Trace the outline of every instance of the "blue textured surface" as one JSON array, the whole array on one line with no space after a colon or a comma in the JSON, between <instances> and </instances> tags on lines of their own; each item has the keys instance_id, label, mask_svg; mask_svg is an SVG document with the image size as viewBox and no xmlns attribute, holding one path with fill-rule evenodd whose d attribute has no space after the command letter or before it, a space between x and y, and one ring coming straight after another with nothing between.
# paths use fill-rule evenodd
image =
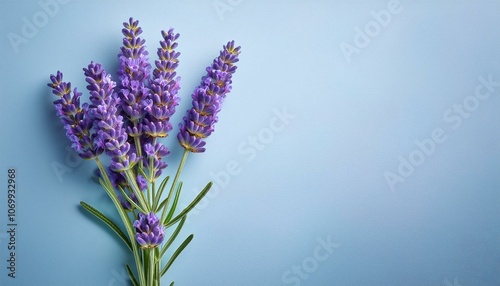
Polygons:
<instances>
[{"instance_id":1,"label":"blue textured surface","mask_svg":"<svg viewBox=\"0 0 500 286\"><path fill-rule=\"evenodd\" d=\"M216 0L176 1L11 1L1 0L0 5L0 118L1 150L0 173L0 285L127 285L123 265L132 262L116 237L81 210L78 203L83 200L116 217L107 196L92 179L93 162L75 160L51 104L53 98L46 84L51 73L61 70L72 84L84 92L85 86L82 69L92 60L99 62L114 75L121 38L121 23L132 16L140 21L153 62L161 30L173 27L181 34L179 41L182 103L173 119L175 127L190 104L189 95L224 43L233 38L242 48L240 65L213 135L208 140L206 153L190 156L183 176L185 206L210 179L216 187L189 220L180 237L195 233L194 240L173 266L162 284L193 285L275 286L280 285L342 286L349 285L420 285L469 286L500 285L500 30L500 4L496 1L271 1ZM7 277L8 244L6 198L6 180L8 167L17 167L17 188L16 279ZM165 140L172 150L167 173L172 174L181 156L174 135Z\"/></svg>"}]
</instances>

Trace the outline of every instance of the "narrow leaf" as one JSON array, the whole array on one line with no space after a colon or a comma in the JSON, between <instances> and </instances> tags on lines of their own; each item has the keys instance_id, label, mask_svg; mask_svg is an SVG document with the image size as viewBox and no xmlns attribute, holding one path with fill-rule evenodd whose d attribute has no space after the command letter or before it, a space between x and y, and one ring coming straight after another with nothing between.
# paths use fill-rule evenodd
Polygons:
<instances>
[{"instance_id":1,"label":"narrow leaf","mask_svg":"<svg viewBox=\"0 0 500 286\"><path fill-rule=\"evenodd\" d=\"M174 200L167 216L165 219L165 221L170 221L176 209L179 199L181 191L182 186L182 182L180 182L174 198Z\"/></svg>"},{"instance_id":2,"label":"narrow leaf","mask_svg":"<svg viewBox=\"0 0 500 286\"><path fill-rule=\"evenodd\" d=\"M167 263L163 268L161 272L161 276L163 276L170 267L175 260L179 255L191 241L192 240L194 235L192 234L190 235L189 235L177 249Z\"/></svg>"},{"instance_id":3,"label":"narrow leaf","mask_svg":"<svg viewBox=\"0 0 500 286\"><path fill-rule=\"evenodd\" d=\"M158 208L158 210L162 209L163 208L167 208L173 195L174 195L175 186L172 185L172 186L166 199L163 200ZM182 183L182 182L178 184L181 185Z\"/></svg>"},{"instance_id":4,"label":"narrow leaf","mask_svg":"<svg viewBox=\"0 0 500 286\"><path fill-rule=\"evenodd\" d=\"M186 216L184 216L168 240L162 248L162 249L158 257L158 260L161 260L162 257L166 251L174 241L181 230L186 220Z\"/></svg>"},{"instance_id":5,"label":"narrow leaf","mask_svg":"<svg viewBox=\"0 0 500 286\"><path fill-rule=\"evenodd\" d=\"M134 202L126 193L122 187L118 186L118 188L120 191L122 195L131 205L142 213L148 214L147 213L144 209Z\"/></svg>"},{"instance_id":6,"label":"narrow leaf","mask_svg":"<svg viewBox=\"0 0 500 286\"><path fill-rule=\"evenodd\" d=\"M164 190L168 182L170 177L168 176L164 178L160 184L158 191L154 199L153 206L153 210L156 212L158 212L159 208L157 210L158 205Z\"/></svg>"},{"instance_id":7,"label":"narrow leaf","mask_svg":"<svg viewBox=\"0 0 500 286\"><path fill-rule=\"evenodd\" d=\"M86 203L82 201L80 203L85 210L92 214L103 222L107 225L123 240L130 250L132 250L132 247L130 242L128 238L116 224L99 211Z\"/></svg>"},{"instance_id":8,"label":"narrow leaf","mask_svg":"<svg viewBox=\"0 0 500 286\"><path fill-rule=\"evenodd\" d=\"M149 177L142 168L138 168L135 170L139 170L138 171L144 178L149 179Z\"/></svg>"},{"instance_id":9,"label":"narrow leaf","mask_svg":"<svg viewBox=\"0 0 500 286\"><path fill-rule=\"evenodd\" d=\"M134 286L139 286L139 284L129 265L127 263L126 267L129 277L132 282Z\"/></svg>"},{"instance_id":10,"label":"narrow leaf","mask_svg":"<svg viewBox=\"0 0 500 286\"><path fill-rule=\"evenodd\" d=\"M205 187L195 198L186 208L179 213L176 217L169 221L165 220L165 224L164 222L165 227L168 227L174 224L195 207L203 198L208 192L212 186L212 182L209 182Z\"/></svg>"},{"instance_id":11,"label":"narrow leaf","mask_svg":"<svg viewBox=\"0 0 500 286\"><path fill-rule=\"evenodd\" d=\"M125 176L129 185L129 189L134 193L140 205L142 210L140 211L146 214L150 212L150 208L147 203L144 193L139 189L135 176L132 170L133 169L129 169L124 171ZM142 211L144 210L145 212Z\"/></svg>"},{"instance_id":12,"label":"narrow leaf","mask_svg":"<svg viewBox=\"0 0 500 286\"><path fill-rule=\"evenodd\" d=\"M134 236L135 230L133 229L133 225L126 211L122 208L120 203L109 179L103 166L98 157L95 159L98 166L106 181L99 179L104 189L113 203L121 218L124 225L129 238L133 242L130 243L132 250L131 248L133 254L137 271L137 276L139 279L140 285L144 285L145 281L145 276L143 270L141 266L142 262L140 258L140 252L137 244L134 240Z\"/></svg>"}]
</instances>

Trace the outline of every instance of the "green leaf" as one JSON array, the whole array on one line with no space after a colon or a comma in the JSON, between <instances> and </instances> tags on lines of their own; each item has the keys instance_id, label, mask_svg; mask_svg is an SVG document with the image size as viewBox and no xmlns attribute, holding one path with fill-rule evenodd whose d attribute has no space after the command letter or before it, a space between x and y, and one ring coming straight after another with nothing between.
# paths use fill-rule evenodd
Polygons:
<instances>
[{"instance_id":1,"label":"green leaf","mask_svg":"<svg viewBox=\"0 0 500 286\"><path fill-rule=\"evenodd\" d=\"M176 209L179 199L181 191L182 186L182 182L180 182L174 198L174 200L167 216L165 219L165 221L170 221Z\"/></svg>"},{"instance_id":2,"label":"green leaf","mask_svg":"<svg viewBox=\"0 0 500 286\"><path fill-rule=\"evenodd\" d=\"M165 227L168 227L174 224L195 207L203 198L208 192L212 186L212 182L209 182L205 187L195 198L186 208L179 213L176 217L169 221L165 220L164 223Z\"/></svg>"},{"instance_id":3,"label":"green leaf","mask_svg":"<svg viewBox=\"0 0 500 286\"><path fill-rule=\"evenodd\" d=\"M174 193L174 188L173 184L166 199L163 200L160 205L158 209L158 211L162 209L162 213L160 219L160 221L164 222L168 221L172 216L177 204L178 200L178 196L182 187L182 182L179 182L178 186L175 193L174 201L169 209L170 202ZM169 210L169 212L170 218L167 220L166 218L167 214L167 210ZM175 201L176 199L177 197L177 202Z\"/></svg>"},{"instance_id":4,"label":"green leaf","mask_svg":"<svg viewBox=\"0 0 500 286\"><path fill-rule=\"evenodd\" d=\"M162 180L162 181L159 186L158 191L154 199L153 206L153 210L156 212L158 212L160 208L157 209L159 201L167 184L170 177L168 176Z\"/></svg>"},{"instance_id":5,"label":"green leaf","mask_svg":"<svg viewBox=\"0 0 500 286\"><path fill-rule=\"evenodd\" d=\"M145 281L145 276L142 268L141 253L135 240L135 231L133 227L133 224L129 217L127 212L123 209L119 200L115 192L111 182L104 167L98 157L96 157L95 160L102 175L102 180L100 177L100 181L104 189L113 203L122 220L129 238L132 243L130 243L132 250L131 248L133 254L137 271L137 276L139 280L139 285L144 285Z\"/></svg>"},{"instance_id":6,"label":"green leaf","mask_svg":"<svg viewBox=\"0 0 500 286\"><path fill-rule=\"evenodd\" d=\"M163 200L158 208L158 210L163 209L161 208L166 208L169 204L172 197L174 193L174 189L175 189L173 185L172 186L167 197ZM178 183L181 184L183 183Z\"/></svg>"},{"instance_id":7,"label":"green leaf","mask_svg":"<svg viewBox=\"0 0 500 286\"><path fill-rule=\"evenodd\" d=\"M149 181L149 177L142 168L138 168L136 169L140 174L141 175Z\"/></svg>"},{"instance_id":8,"label":"green leaf","mask_svg":"<svg viewBox=\"0 0 500 286\"><path fill-rule=\"evenodd\" d=\"M148 214L147 213L147 212L133 201L126 193L122 187L118 186L118 188L120 191L123 197L134 207L142 213Z\"/></svg>"},{"instance_id":9,"label":"green leaf","mask_svg":"<svg viewBox=\"0 0 500 286\"><path fill-rule=\"evenodd\" d=\"M190 235L189 235L177 249L167 263L163 268L161 272L161 276L163 276L170 267L175 260L179 255L191 241L193 239L194 235L192 234Z\"/></svg>"},{"instance_id":10,"label":"green leaf","mask_svg":"<svg viewBox=\"0 0 500 286\"><path fill-rule=\"evenodd\" d=\"M132 169L128 169L123 172L124 173L126 178L129 185L129 189L134 193L138 201L138 205L142 206L140 211L146 214L150 213L151 211L150 207L147 202L144 194L139 188L136 179L136 177Z\"/></svg>"},{"instance_id":11,"label":"green leaf","mask_svg":"<svg viewBox=\"0 0 500 286\"><path fill-rule=\"evenodd\" d=\"M132 250L132 247L130 241L127 237L117 225L107 217L99 211L86 203L82 201L80 203L85 210L92 214L103 222L107 225L123 240L130 250Z\"/></svg>"},{"instance_id":12,"label":"green leaf","mask_svg":"<svg viewBox=\"0 0 500 286\"><path fill-rule=\"evenodd\" d=\"M129 265L127 263L126 268L126 269L128 273L129 277L132 282L134 286L139 286L139 284Z\"/></svg>"},{"instance_id":13,"label":"green leaf","mask_svg":"<svg viewBox=\"0 0 500 286\"><path fill-rule=\"evenodd\" d=\"M172 284L171 282L170 286L174 286L174 281L172 281Z\"/></svg>"},{"instance_id":14,"label":"green leaf","mask_svg":"<svg viewBox=\"0 0 500 286\"><path fill-rule=\"evenodd\" d=\"M162 257L166 251L170 246L176 238L183 226L185 222L186 218L186 216L184 216L168 240L162 248L162 249L157 259L158 259L159 262L162 258Z\"/></svg>"}]
</instances>

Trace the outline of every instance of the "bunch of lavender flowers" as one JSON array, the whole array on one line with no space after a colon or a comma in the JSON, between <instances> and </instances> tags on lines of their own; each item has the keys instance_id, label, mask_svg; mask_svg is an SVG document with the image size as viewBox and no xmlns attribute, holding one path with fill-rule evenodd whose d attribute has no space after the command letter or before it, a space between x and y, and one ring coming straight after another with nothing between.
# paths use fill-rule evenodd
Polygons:
<instances>
[{"instance_id":1,"label":"bunch of lavender flowers","mask_svg":"<svg viewBox=\"0 0 500 286\"><path fill-rule=\"evenodd\" d=\"M117 83L105 70L101 64L92 62L83 69L90 95L88 103L80 104L81 93L71 89L71 83L63 81L63 74L59 71L50 77L49 86L58 99L54 101L56 113L63 124L72 147L79 156L97 162L99 182L113 203L124 225L123 229L97 209L84 202L80 202L83 208L98 218L113 230L132 252L135 263L135 271L127 264L126 268L134 286L160 285L161 278L192 239L192 233L181 243L166 262L162 258L180 232L188 214L210 190L212 183L208 183L185 209L176 211L183 183L179 179L189 153L200 153L205 151L205 140L213 131L223 100L231 90L232 76L236 70L240 49L231 41L226 44L220 54L207 69L207 73L192 94L192 108L188 110L177 135L178 142L185 149L167 193L163 195L171 177L167 176L157 183L167 165L165 159L171 153L161 141L174 129L170 119L179 103L180 78L177 74L180 53L176 51L179 35L172 29L161 31L162 38L152 72L144 40L140 37L142 30L137 20L131 19L123 24L123 44L118 55L119 65ZM174 226L174 230L165 242L167 229ZM102 160L102 154L106 154L110 160Z\"/></svg>"}]
</instances>

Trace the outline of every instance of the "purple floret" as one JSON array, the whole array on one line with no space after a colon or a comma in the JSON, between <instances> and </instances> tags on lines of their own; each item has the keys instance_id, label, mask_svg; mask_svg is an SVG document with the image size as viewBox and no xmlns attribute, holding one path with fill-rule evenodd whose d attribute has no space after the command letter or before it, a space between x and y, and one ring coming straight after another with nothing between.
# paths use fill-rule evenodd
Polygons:
<instances>
[{"instance_id":1,"label":"purple floret","mask_svg":"<svg viewBox=\"0 0 500 286\"><path fill-rule=\"evenodd\" d=\"M156 247L162 243L164 239L164 234L165 228L160 222L156 214L152 212L148 214L139 213L138 220L134 221L133 225L136 231L135 237L138 244L141 245L141 248L152 248Z\"/></svg>"}]
</instances>

